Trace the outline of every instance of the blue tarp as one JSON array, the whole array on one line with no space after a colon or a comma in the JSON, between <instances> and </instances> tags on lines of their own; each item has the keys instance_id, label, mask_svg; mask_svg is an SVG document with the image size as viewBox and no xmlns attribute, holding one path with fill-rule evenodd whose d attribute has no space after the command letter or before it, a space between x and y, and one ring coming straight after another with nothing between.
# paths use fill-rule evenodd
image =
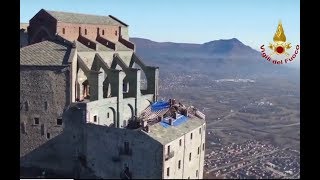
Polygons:
<instances>
[{"instance_id":1,"label":"blue tarp","mask_svg":"<svg viewBox=\"0 0 320 180\"><path fill-rule=\"evenodd\" d=\"M167 108L171 107L170 106L169 102L163 101L158 101L154 103L151 105L151 111L156 111L161 110Z\"/></svg>"},{"instance_id":2,"label":"blue tarp","mask_svg":"<svg viewBox=\"0 0 320 180\"><path fill-rule=\"evenodd\" d=\"M186 116L182 115L180 115L177 119L173 121L173 126L177 126L187 121L188 119ZM166 128L170 127L170 125L168 121L168 118L165 118L164 120L160 122L161 125Z\"/></svg>"}]
</instances>

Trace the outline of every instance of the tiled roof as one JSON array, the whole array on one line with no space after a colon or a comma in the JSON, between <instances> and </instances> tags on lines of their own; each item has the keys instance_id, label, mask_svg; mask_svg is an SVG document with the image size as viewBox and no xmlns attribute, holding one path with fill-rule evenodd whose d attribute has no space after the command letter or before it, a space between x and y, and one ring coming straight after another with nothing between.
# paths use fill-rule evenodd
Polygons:
<instances>
[{"instance_id":1,"label":"tiled roof","mask_svg":"<svg viewBox=\"0 0 320 180\"><path fill-rule=\"evenodd\" d=\"M20 48L20 65L24 65L45 66L52 66L67 65L69 59L72 55L71 51L72 47L71 46L61 42L57 41L44 41L37 43L27 46Z\"/></svg>"},{"instance_id":2,"label":"tiled roof","mask_svg":"<svg viewBox=\"0 0 320 180\"><path fill-rule=\"evenodd\" d=\"M97 24L101 25L101 24L105 25L109 25L124 26L126 27L129 26L116 18L110 15L108 16L103 16L93 15L74 13L66 12L50 11L44 10L52 16L59 21L68 23L87 24Z\"/></svg>"}]
</instances>

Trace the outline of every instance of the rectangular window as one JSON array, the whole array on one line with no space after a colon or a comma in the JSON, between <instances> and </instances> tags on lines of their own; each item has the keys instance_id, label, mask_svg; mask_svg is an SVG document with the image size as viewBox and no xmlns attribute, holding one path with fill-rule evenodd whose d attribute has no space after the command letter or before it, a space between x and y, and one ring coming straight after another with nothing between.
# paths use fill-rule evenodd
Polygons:
<instances>
[{"instance_id":1,"label":"rectangular window","mask_svg":"<svg viewBox=\"0 0 320 180\"><path fill-rule=\"evenodd\" d=\"M87 29L85 29L85 35L87 35Z\"/></svg>"},{"instance_id":2,"label":"rectangular window","mask_svg":"<svg viewBox=\"0 0 320 180\"><path fill-rule=\"evenodd\" d=\"M42 137L45 133L44 123L43 125L42 123L41 128L41 135Z\"/></svg>"},{"instance_id":3,"label":"rectangular window","mask_svg":"<svg viewBox=\"0 0 320 180\"><path fill-rule=\"evenodd\" d=\"M39 125L39 118L34 118L34 125Z\"/></svg>"},{"instance_id":4,"label":"rectangular window","mask_svg":"<svg viewBox=\"0 0 320 180\"><path fill-rule=\"evenodd\" d=\"M125 154L129 154L129 142L125 141L124 144L124 150Z\"/></svg>"},{"instance_id":5,"label":"rectangular window","mask_svg":"<svg viewBox=\"0 0 320 180\"><path fill-rule=\"evenodd\" d=\"M193 137L193 133L190 134L190 139L194 138Z\"/></svg>"},{"instance_id":6,"label":"rectangular window","mask_svg":"<svg viewBox=\"0 0 320 180\"><path fill-rule=\"evenodd\" d=\"M178 163L178 169L182 168L181 167L181 160L179 160Z\"/></svg>"},{"instance_id":7,"label":"rectangular window","mask_svg":"<svg viewBox=\"0 0 320 180\"><path fill-rule=\"evenodd\" d=\"M65 28L63 28L62 31L63 34L65 34Z\"/></svg>"},{"instance_id":8,"label":"rectangular window","mask_svg":"<svg viewBox=\"0 0 320 180\"><path fill-rule=\"evenodd\" d=\"M169 156L170 152L170 145L168 145L167 149L167 153Z\"/></svg>"},{"instance_id":9,"label":"rectangular window","mask_svg":"<svg viewBox=\"0 0 320 180\"><path fill-rule=\"evenodd\" d=\"M196 170L196 177L198 177L198 170Z\"/></svg>"},{"instance_id":10,"label":"rectangular window","mask_svg":"<svg viewBox=\"0 0 320 180\"><path fill-rule=\"evenodd\" d=\"M182 139L180 139L179 142L179 146L182 146Z\"/></svg>"},{"instance_id":11,"label":"rectangular window","mask_svg":"<svg viewBox=\"0 0 320 180\"><path fill-rule=\"evenodd\" d=\"M47 139L50 139L50 133L47 133Z\"/></svg>"},{"instance_id":12,"label":"rectangular window","mask_svg":"<svg viewBox=\"0 0 320 180\"><path fill-rule=\"evenodd\" d=\"M97 115L95 115L94 118L94 122L97 122Z\"/></svg>"},{"instance_id":13,"label":"rectangular window","mask_svg":"<svg viewBox=\"0 0 320 180\"><path fill-rule=\"evenodd\" d=\"M168 166L167 171L167 176L171 175L170 174L170 168Z\"/></svg>"},{"instance_id":14,"label":"rectangular window","mask_svg":"<svg viewBox=\"0 0 320 180\"><path fill-rule=\"evenodd\" d=\"M45 110L49 109L48 108L48 102L46 100L44 106Z\"/></svg>"},{"instance_id":15,"label":"rectangular window","mask_svg":"<svg viewBox=\"0 0 320 180\"><path fill-rule=\"evenodd\" d=\"M57 121L57 125L62 125L62 118L58 118Z\"/></svg>"},{"instance_id":16,"label":"rectangular window","mask_svg":"<svg viewBox=\"0 0 320 180\"><path fill-rule=\"evenodd\" d=\"M28 111L29 109L29 105L27 101L25 103L25 111Z\"/></svg>"},{"instance_id":17,"label":"rectangular window","mask_svg":"<svg viewBox=\"0 0 320 180\"><path fill-rule=\"evenodd\" d=\"M198 147L198 156L200 152L200 147Z\"/></svg>"},{"instance_id":18,"label":"rectangular window","mask_svg":"<svg viewBox=\"0 0 320 180\"><path fill-rule=\"evenodd\" d=\"M104 30L102 30L102 35L104 35Z\"/></svg>"},{"instance_id":19,"label":"rectangular window","mask_svg":"<svg viewBox=\"0 0 320 180\"><path fill-rule=\"evenodd\" d=\"M117 36L117 31L115 31L115 35Z\"/></svg>"},{"instance_id":20,"label":"rectangular window","mask_svg":"<svg viewBox=\"0 0 320 180\"><path fill-rule=\"evenodd\" d=\"M189 161L191 161L191 153L189 153Z\"/></svg>"},{"instance_id":21,"label":"rectangular window","mask_svg":"<svg viewBox=\"0 0 320 180\"><path fill-rule=\"evenodd\" d=\"M107 114L107 118L109 118L109 111Z\"/></svg>"},{"instance_id":22,"label":"rectangular window","mask_svg":"<svg viewBox=\"0 0 320 180\"><path fill-rule=\"evenodd\" d=\"M199 134L201 134L201 127L199 130Z\"/></svg>"}]
</instances>

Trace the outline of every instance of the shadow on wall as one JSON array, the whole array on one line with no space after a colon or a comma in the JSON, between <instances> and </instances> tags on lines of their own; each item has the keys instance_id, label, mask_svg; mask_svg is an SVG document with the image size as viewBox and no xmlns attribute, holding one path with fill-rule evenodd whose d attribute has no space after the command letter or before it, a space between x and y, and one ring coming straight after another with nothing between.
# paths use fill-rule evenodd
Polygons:
<instances>
[{"instance_id":1,"label":"shadow on wall","mask_svg":"<svg viewBox=\"0 0 320 180\"><path fill-rule=\"evenodd\" d=\"M21 169L20 174L21 177L36 177L42 175L35 169L41 169L54 173L51 173L54 177L59 176L59 178L73 178L80 177L80 174L86 170L86 159L82 152L83 152L83 132L82 134L83 129L80 122L70 121L72 120L66 120L66 117L63 117L64 124L63 125L63 131L59 134L53 137L30 152L21 157L20 158L20 165ZM33 142L32 139L27 139L26 144L23 144L23 148L29 149L29 144L33 144L38 142ZM82 111L78 110L78 112L70 111L75 115L75 119L79 119L79 116L81 116ZM28 168L33 168L33 171L27 171ZM25 132L30 134L33 132ZM48 138L47 136L42 138ZM24 136L23 134L20 136Z\"/></svg>"},{"instance_id":2,"label":"shadow on wall","mask_svg":"<svg viewBox=\"0 0 320 180\"><path fill-rule=\"evenodd\" d=\"M20 177L37 177L42 175L42 171L39 170L44 170L47 172L51 171L57 173L54 175L63 178L69 178L73 177L75 165L75 159L76 159L75 155L76 147L72 145L75 143L68 137L68 133L62 132L62 133L54 137L38 147L32 151L21 157L20 158ZM27 171L28 168L31 171Z\"/></svg>"}]
</instances>

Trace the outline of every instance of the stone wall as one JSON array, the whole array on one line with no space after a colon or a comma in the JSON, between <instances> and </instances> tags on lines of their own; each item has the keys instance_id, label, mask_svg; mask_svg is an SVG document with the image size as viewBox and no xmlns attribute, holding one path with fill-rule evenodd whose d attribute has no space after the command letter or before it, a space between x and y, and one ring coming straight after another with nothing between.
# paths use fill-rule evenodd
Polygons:
<instances>
[{"instance_id":1,"label":"stone wall","mask_svg":"<svg viewBox=\"0 0 320 180\"><path fill-rule=\"evenodd\" d=\"M51 168L63 171L70 169L70 164L67 160L72 153L68 154L67 147L70 143L68 141L69 137L64 137L62 132L64 124L62 117L63 111L66 109L70 102L69 71L62 71L63 67L30 67L20 66L20 162L22 166L33 166L38 167ZM62 153L58 153L60 149Z\"/></svg>"},{"instance_id":2,"label":"stone wall","mask_svg":"<svg viewBox=\"0 0 320 180\"><path fill-rule=\"evenodd\" d=\"M204 156L205 154L203 149L203 145L205 141L205 135L204 126L201 126L187 133L181 137L165 145L164 154L165 158L169 156L168 160L164 160L164 165L163 178L166 179L189 179L187 178L196 179L202 179L203 175ZM168 151L168 146L170 146L170 152ZM191 160L189 160L190 152L191 154ZM175 154L171 158L170 154ZM169 177L167 172L169 167ZM180 169L179 166L179 160L180 162ZM192 139L190 138L192 133ZM199 155L198 152L198 147L199 149ZM181 145L180 143L181 140Z\"/></svg>"},{"instance_id":3,"label":"stone wall","mask_svg":"<svg viewBox=\"0 0 320 180\"><path fill-rule=\"evenodd\" d=\"M86 128L87 136L87 150L87 161L89 168L93 170L97 176L104 178L110 178L119 179L121 173L126 165L128 166L133 178L150 179L161 179L162 171L162 162L163 146L148 136L148 135L141 131L105 127L92 124L88 124ZM123 153L124 147L124 142L129 142L129 153L127 154Z\"/></svg>"}]
</instances>

